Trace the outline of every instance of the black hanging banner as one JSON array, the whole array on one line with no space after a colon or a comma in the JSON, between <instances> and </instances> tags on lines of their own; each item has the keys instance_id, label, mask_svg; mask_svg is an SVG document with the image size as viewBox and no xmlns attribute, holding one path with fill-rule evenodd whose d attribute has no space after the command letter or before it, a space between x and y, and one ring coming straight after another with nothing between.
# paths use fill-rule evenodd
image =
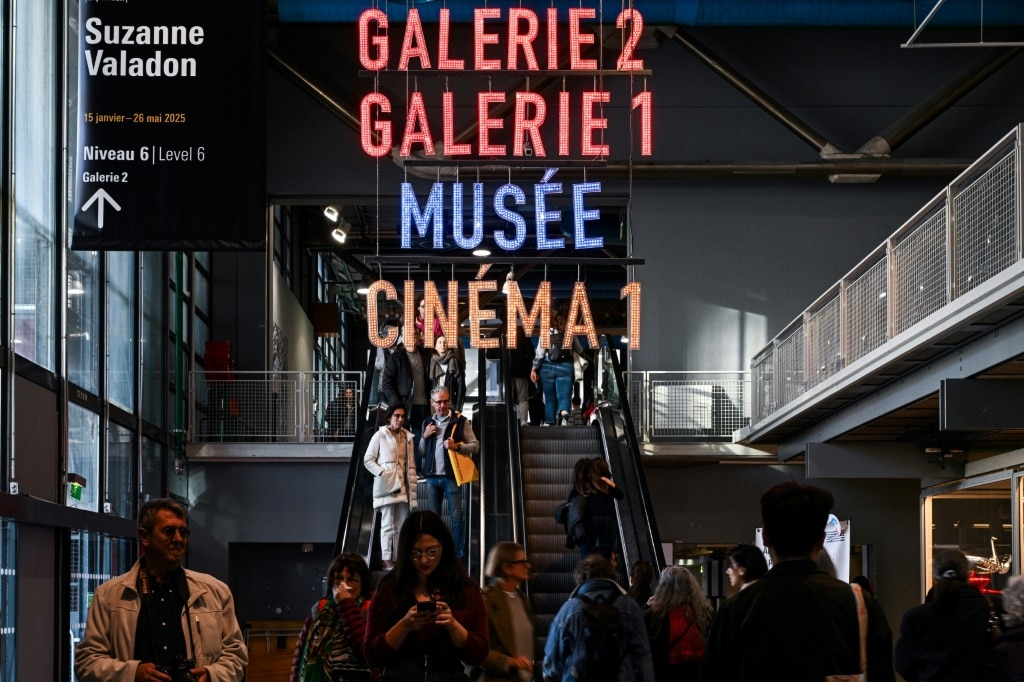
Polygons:
<instances>
[{"instance_id":1,"label":"black hanging banner","mask_svg":"<svg viewBox=\"0 0 1024 682\"><path fill-rule=\"evenodd\" d=\"M87 250L258 250L264 248L267 222L265 156L265 3L253 0L81 0L80 7L78 140L74 165L75 195L72 248Z\"/></svg>"}]
</instances>

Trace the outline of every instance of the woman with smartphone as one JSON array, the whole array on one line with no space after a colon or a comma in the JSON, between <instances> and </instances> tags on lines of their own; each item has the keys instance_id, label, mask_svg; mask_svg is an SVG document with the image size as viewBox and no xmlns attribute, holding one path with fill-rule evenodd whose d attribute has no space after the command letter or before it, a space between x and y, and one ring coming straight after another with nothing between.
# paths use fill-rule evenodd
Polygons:
<instances>
[{"instance_id":1,"label":"woman with smartphone","mask_svg":"<svg viewBox=\"0 0 1024 682\"><path fill-rule=\"evenodd\" d=\"M367 660L372 667L383 669L382 681L423 680L430 682L461 682L467 680L463 665L478 666L485 660L489 646L487 615L479 587L468 577L462 564L457 560L453 538L442 518L431 510L415 511L403 523L399 536L395 568L380 580L376 596L369 609L364 645Z\"/></svg>"}]
</instances>

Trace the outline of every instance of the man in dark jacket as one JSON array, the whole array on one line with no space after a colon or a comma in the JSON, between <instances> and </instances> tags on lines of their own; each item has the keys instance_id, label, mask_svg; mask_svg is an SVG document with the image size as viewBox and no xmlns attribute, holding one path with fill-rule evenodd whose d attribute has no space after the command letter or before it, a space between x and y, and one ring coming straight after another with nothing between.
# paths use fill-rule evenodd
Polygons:
<instances>
[{"instance_id":1,"label":"man in dark jacket","mask_svg":"<svg viewBox=\"0 0 1024 682\"><path fill-rule=\"evenodd\" d=\"M815 559L823 549L826 523L834 498L827 490L790 481L771 488L762 497L763 536L773 561L773 569L721 607L713 622L702 663L701 680L738 682L748 680L822 681L828 675L856 675L861 672L859 623L856 599L851 587L819 569Z\"/></svg>"},{"instance_id":2,"label":"man in dark jacket","mask_svg":"<svg viewBox=\"0 0 1024 682\"><path fill-rule=\"evenodd\" d=\"M416 468L418 472L422 472L422 463L419 457L419 446L422 435L422 425L430 413L429 406L429 397L430 385L427 373L430 365L430 353L420 348L420 332L414 327L406 326L406 337L387 358L382 383L382 389L388 405L403 405L407 416L406 422L414 434Z\"/></svg>"},{"instance_id":3,"label":"man in dark jacket","mask_svg":"<svg viewBox=\"0 0 1024 682\"><path fill-rule=\"evenodd\" d=\"M426 489L423 507L442 515L442 500L446 500L451 521L451 528L458 558L461 562L465 560L466 544L463 500L460 486L456 482L448 453L449 449L471 456L479 452L480 445L472 429L471 423L464 416L450 409L450 392L443 386L432 389L430 397L435 414L421 425L423 437L419 445L418 454L423 463L423 469L416 469L425 476Z\"/></svg>"}]
</instances>

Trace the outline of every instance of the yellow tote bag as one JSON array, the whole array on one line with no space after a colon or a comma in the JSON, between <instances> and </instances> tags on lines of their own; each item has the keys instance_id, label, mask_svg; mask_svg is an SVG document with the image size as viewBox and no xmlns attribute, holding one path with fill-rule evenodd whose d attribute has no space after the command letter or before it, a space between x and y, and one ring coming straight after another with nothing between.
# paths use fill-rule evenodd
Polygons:
<instances>
[{"instance_id":1,"label":"yellow tote bag","mask_svg":"<svg viewBox=\"0 0 1024 682\"><path fill-rule=\"evenodd\" d=\"M449 458L457 485L461 486L467 483L479 480L479 471L471 456L466 454L460 453L453 449L448 449Z\"/></svg>"}]
</instances>

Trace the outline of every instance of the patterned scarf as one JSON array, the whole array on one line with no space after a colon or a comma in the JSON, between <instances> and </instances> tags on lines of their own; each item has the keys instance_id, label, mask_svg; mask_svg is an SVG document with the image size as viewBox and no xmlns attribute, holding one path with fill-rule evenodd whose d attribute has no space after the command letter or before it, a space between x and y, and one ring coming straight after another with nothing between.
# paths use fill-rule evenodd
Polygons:
<instances>
[{"instance_id":1,"label":"patterned scarf","mask_svg":"<svg viewBox=\"0 0 1024 682\"><path fill-rule=\"evenodd\" d=\"M338 608L333 598L326 598L319 601L318 610L310 627L297 678L301 682L329 682L346 679L367 679L369 669L354 650L345 632Z\"/></svg>"}]
</instances>

